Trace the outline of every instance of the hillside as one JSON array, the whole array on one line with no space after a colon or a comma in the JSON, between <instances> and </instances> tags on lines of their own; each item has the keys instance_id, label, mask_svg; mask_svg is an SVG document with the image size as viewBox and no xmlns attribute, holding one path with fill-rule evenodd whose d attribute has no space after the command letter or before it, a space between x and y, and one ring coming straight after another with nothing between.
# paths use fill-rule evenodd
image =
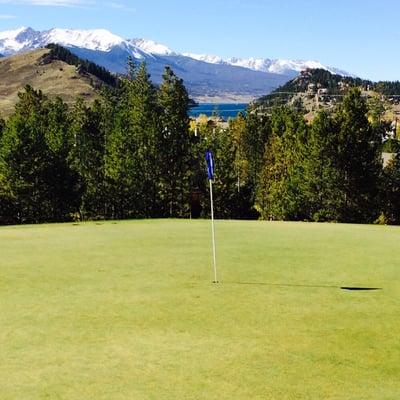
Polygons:
<instances>
[{"instance_id":1,"label":"hillside","mask_svg":"<svg viewBox=\"0 0 400 400\"><path fill-rule=\"evenodd\" d=\"M0 59L0 115L5 116L10 115L18 99L18 94L27 84L42 91L51 98L60 97L70 105L74 103L79 96L84 98L90 103L94 101L98 96L98 91L107 79L100 75L98 77L88 71L89 68L85 67L85 62L77 58L65 61L68 51L62 56L53 49L48 48L35 50L25 53L11 56ZM73 65L78 64L83 66Z\"/></svg>"},{"instance_id":2,"label":"hillside","mask_svg":"<svg viewBox=\"0 0 400 400\"><path fill-rule=\"evenodd\" d=\"M254 103L256 107L267 109L277 105L290 105L302 111L306 114L308 119L312 119L316 111L320 109L331 109L338 103L340 103L343 97L350 88L358 87L368 100L379 99L384 108L383 113L383 117L389 121L393 121L400 112L400 81L391 82L387 81L374 82L354 77L344 76L333 74L328 71L321 69L309 69L305 71L302 71L300 75L281 86L268 95L262 97Z\"/></svg>"}]
</instances>

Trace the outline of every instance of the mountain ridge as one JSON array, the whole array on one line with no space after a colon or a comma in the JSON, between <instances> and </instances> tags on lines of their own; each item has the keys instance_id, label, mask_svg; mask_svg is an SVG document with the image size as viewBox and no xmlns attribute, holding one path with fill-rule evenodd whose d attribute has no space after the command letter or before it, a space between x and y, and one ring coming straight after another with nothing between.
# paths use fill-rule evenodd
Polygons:
<instances>
[{"instance_id":1,"label":"mountain ridge","mask_svg":"<svg viewBox=\"0 0 400 400\"><path fill-rule=\"evenodd\" d=\"M190 93L194 98L207 97L224 97L231 98L240 102L240 98L256 98L269 93L295 76L302 70L312 65L327 68L318 62L310 61L301 61L233 58L225 60L217 56L201 56L190 53L178 53L164 45L151 40L141 39L125 39L104 29L80 30L55 28L43 31L37 31L31 28L22 27L14 30L0 32L0 53L6 56L44 47L51 43L58 44L67 48L79 57L87 59L116 73L125 73L128 56L139 62L146 61L148 68L153 80L156 84L160 83L165 66L170 66L184 81Z\"/></svg>"}]
</instances>

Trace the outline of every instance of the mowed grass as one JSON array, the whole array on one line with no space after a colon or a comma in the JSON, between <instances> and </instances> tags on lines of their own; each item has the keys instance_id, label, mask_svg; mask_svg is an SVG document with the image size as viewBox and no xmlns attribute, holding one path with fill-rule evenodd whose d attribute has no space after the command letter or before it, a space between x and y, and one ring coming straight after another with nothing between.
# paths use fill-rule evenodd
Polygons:
<instances>
[{"instance_id":1,"label":"mowed grass","mask_svg":"<svg viewBox=\"0 0 400 400\"><path fill-rule=\"evenodd\" d=\"M400 399L400 251L400 229L395 227L286 223L217 221L218 259L222 284L212 285L209 221L154 220L150 221L93 223L0 228L0 396L1 400L48 399L83 400L155 399L358 399ZM342 291L339 286L379 287L378 291Z\"/></svg>"}]
</instances>

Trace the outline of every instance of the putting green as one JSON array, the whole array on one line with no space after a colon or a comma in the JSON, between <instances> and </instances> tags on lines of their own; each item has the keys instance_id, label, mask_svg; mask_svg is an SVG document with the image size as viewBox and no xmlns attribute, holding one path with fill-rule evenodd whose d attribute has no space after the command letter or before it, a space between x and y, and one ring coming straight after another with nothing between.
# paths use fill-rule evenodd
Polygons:
<instances>
[{"instance_id":1,"label":"putting green","mask_svg":"<svg viewBox=\"0 0 400 400\"><path fill-rule=\"evenodd\" d=\"M221 285L212 285L210 226L208 221L151 220L146 221L51 225L0 228L0 399L7 400L63 399L68 400L171 399L316 399L393 400L400 398L400 228L395 227L319 224L217 221L217 255ZM342 291L342 287L383 288L375 291Z\"/></svg>"}]
</instances>

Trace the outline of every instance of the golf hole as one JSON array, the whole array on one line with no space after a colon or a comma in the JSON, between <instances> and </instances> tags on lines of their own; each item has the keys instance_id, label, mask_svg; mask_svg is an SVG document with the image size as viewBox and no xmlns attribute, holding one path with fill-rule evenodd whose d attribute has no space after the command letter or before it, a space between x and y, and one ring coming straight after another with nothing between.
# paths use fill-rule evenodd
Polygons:
<instances>
[{"instance_id":1,"label":"golf hole","mask_svg":"<svg viewBox=\"0 0 400 400\"><path fill-rule=\"evenodd\" d=\"M363 287L344 287L346 286L340 288L343 290L354 291L373 291L382 290L382 288Z\"/></svg>"}]
</instances>

